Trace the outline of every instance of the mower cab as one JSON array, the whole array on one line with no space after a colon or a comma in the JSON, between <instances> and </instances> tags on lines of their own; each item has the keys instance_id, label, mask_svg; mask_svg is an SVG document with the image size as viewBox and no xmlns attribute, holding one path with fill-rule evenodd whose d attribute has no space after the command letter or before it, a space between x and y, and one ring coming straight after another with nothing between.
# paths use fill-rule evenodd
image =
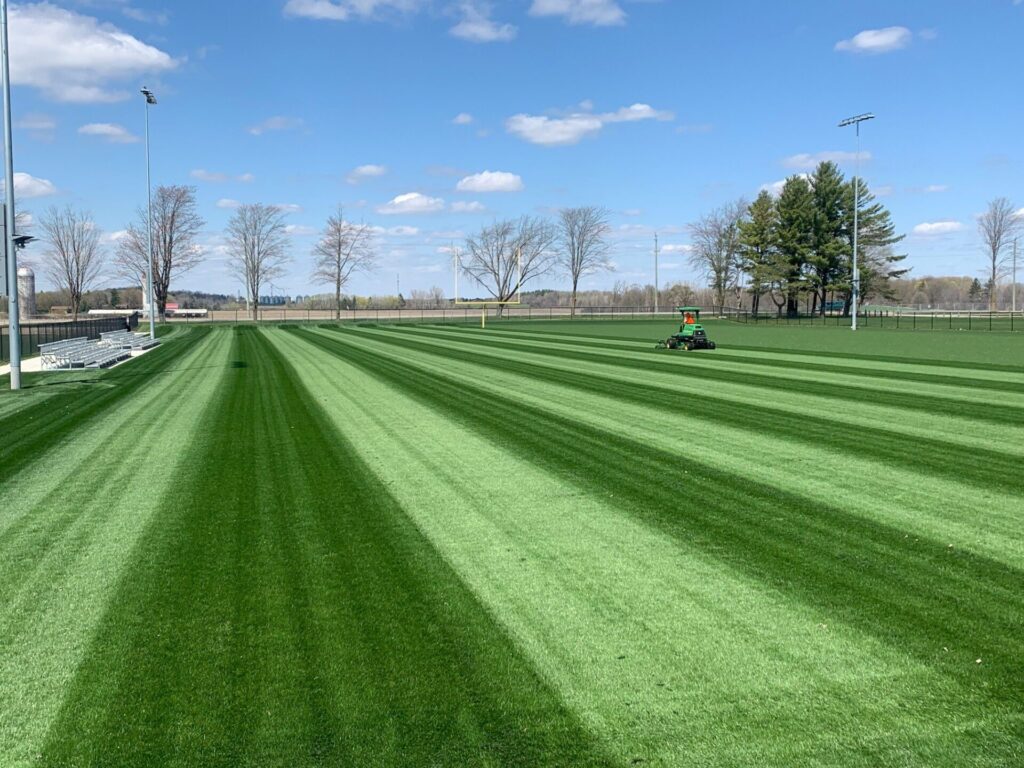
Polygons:
<instances>
[{"instance_id":1,"label":"mower cab","mask_svg":"<svg viewBox=\"0 0 1024 768\"><path fill-rule=\"evenodd\" d=\"M708 339L706 332L700 321L700 307L676 307L681 314L683 322L679 327L679 332L658 343L659 348L692 350L697 349L716 349L716 344Z\"/></svg>"}]
</instances>

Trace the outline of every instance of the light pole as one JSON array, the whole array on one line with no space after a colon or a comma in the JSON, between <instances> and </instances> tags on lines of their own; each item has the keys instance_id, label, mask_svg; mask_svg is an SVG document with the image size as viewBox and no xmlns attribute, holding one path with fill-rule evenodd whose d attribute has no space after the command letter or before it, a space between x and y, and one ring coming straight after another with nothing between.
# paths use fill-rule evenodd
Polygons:
<instances>
[{"instance_id":1,"label":"light pole","mask_svg":"<svg viewBox=\"0 0 1024 768\"><path fill-rule=\"evenodd\" d=\"M657 315L659 307L659 272L658 274L659 247L658 234L655 232L654 265L654 274L655 278L654 293L654 314Z\"/></svg>"},{"instance_id":2,"label":"light pole","mask_svg":"<svg viewBox=\"0 0 1024 768\"><path fill-rule=\"evenodd\" d=\"M860 176L860 146L859 129L860 123L874 118L873 113L866 113L843 120L839 123L839 127L855 126L856 136L856 153L855 157L856 169L854 183L854 222L853 245L852 280L852 321L851 330L857 331L858 306L860 298L860 278L858 264L859 212Z\"/></svg>"},{"instance_id":3,"label":"light pole","mask_svg":"<svg viewBox=\"0 0 1024 768\"><path fill-rule=\"evenodd\" d=\"M1016 295L1017 273L1017 248L1018 238L1015 237L1013 242L1012 261L1012 277L1011 300L1011 313L1016 313Z\"/></svg>"},{"instance_id":4,"label":"light pole","mask_svg":"<svg viewBox=\"0 0 1024 768\"><path fill-rule=\"evenodd\" d=\"M145 99L145 137L148 209L147 236L147 244L148 252L146 278L147 282L146 289L149 320L150 338L155 339L155 327L153 297L153 244L152 221L151 173L150 154L149 107L158 103L155 96L148 87L142 87L141 92Z\"/></svg>"},{"instance_id":5,"label":"light pole","mask_svg":"<svg viewBox=\"0 0 1024 768\"><path fill-rule=\"evenodd\" d=\"M21 389L21 351L19 303L17 273L17 253L15 225L15 206L11 109L8 34L8 0L0 0L0 67L3 95L3 120L5 163L5 221L4 246L6 253L10 358L10 389L15 390Z\"/></svg>"}]
</instances>

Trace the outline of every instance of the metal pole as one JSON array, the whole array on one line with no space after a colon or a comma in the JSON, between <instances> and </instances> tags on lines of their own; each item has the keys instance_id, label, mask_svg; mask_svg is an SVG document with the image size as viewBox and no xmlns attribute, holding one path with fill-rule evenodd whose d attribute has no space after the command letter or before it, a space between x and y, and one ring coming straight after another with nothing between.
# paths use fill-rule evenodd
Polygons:
<instances>
[{"instance_id":1,"label":"metal pole","mask_svg":"<svg viewBox=\"0 0 1024 768\"><path fill-rule=\"evenodd\" d=\"M655 232L655 281L654 304L654 314L658 314L659 296L659 276L658 271L659 249L658 234Z\"/></svg>"},{"instance_id":2,"label":"metal pole","mask_svg":"<svg viewBox=\"0 0 1024 768\"><path fill-rule=\"evenodd\" d=\"M8 0L0 0L0 57L2 61L3 119L5 158L5 189L6 195L5 218L5 230L8 279L8 287L10 366L10 390L19 390L21 386L21 347L16 245L15 240L15 204L9 60L8 31Z\"/></svg>"},{"instance_id":3,"label":"metal pole","mask_svg":"<svg viewBox=\"0 0 1024 768\"><path fill-rule=\"evenodd\" d=\"M860 178L860 140L859 129L860 123L874 118L873 113L866 113L843 120L839 123L839 127L854 125L856 133L856 146L854 190L854 205L852 279L851 291L852 299L852 319L851 330L857 331L858 312L860 296L860 277L858 264L859 248L859 208Z\"/></svg>"},{"instance_id":4,"label":"metal pole","mask_svg":"<svg viewBox=\"0 0 1024 768\"><path fill-rule=\"evenodd\" d=\"M1018 238L1014 238L1013 244L1012 267L1011 307L1011 313L1016 312L1016 308L1017 258L1017 248Z\"/></svg>"},{"instance_id":5,"label":"metal pole","mask_svg":"<svg viewBox=\"0 0 1024 768\"><path fill-rule=\"evenodd\" d=\"M147 238L148 248L147 271L147 284L146 288L148 300L150 339L155 339L155 327L153 297L153 246L151 177L149 114L150 99L147 95L145 103L145 132L148 212L148 227Z\"/></svg>"},{"instance_id":6,"label":"metal pole","mask_svg":"<svg viewBox=\"0 0 1024 768\"><path fill-rule=\"evenodd\" d=\"M855 160L856 166L854 185L855 196L854 203L854 222L853 245L852 276L852 321L851 330L857 331L859 295L859 286L860 280L858 262L859 216L860 168L860 155L859 122L856 122L856 156Z\"/></svg>"}]
</instances>

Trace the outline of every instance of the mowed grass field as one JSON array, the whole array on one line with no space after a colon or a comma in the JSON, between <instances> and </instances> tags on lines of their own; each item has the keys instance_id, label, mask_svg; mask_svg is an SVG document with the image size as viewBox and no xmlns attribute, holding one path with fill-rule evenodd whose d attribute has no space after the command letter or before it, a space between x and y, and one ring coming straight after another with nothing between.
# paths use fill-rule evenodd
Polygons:
<instances>
[{"instance_id":1,"label":"mowed grass field","mask_svg":"<svg viewBox=\"0 0 1024 768\"><path fill-rule=\"evenodd\" d=\"M25 390L0 397L0 766L1019 766L1024 760L1024 338L1007 334L921 333L710 324L714 353L654 350L672 323L558 321L460 326L175 328L161 348L115 370L31 376Z\"/></svg>"}]
</instances>

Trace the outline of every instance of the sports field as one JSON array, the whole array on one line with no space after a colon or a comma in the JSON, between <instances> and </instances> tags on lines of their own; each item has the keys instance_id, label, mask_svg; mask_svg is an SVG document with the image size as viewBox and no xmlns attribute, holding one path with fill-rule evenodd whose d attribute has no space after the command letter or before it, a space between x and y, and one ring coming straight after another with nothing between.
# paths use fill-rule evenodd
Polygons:
<instances>
[{"instance_id":1,"label":"sports field","mask_svg":"<svg viewBox=\"0 0 1024 768\"><path fill-rule=\"evenodd\" d=\"M29 388L0 398L0 766L1012 766L1024 764L1024 337L998 333L936 333L708 324L716 352L655 351L671 322L552 322L464 326L175 328L162 347L114 370L29 376Z\"/></svg>"}]
</instances>

